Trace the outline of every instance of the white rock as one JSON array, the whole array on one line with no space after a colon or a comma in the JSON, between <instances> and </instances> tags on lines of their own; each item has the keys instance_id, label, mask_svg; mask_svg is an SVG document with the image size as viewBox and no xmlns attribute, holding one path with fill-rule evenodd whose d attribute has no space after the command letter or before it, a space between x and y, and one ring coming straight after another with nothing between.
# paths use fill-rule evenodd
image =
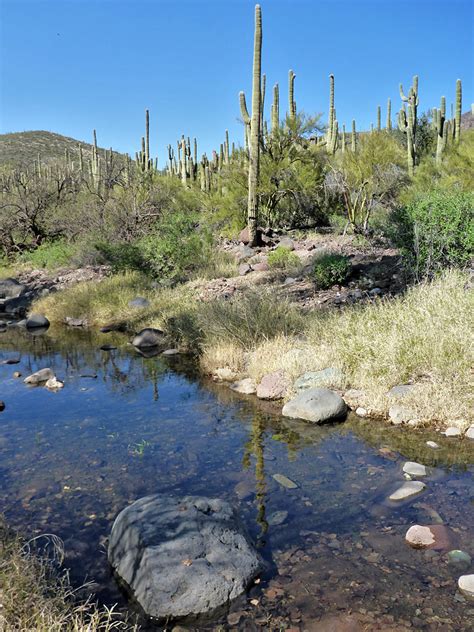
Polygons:
<instances>
[{"instance_id":1,"label":"white rock","mask_svg":"<svg viewBox=\"0 0 474 632\"><path fill-rule=\"evenodd\" d=\"M429 546L435 542L435 539L429 527L418 525L414 525L408 529L405 537L406 541L412 546L416 548L425 548Z\"/></svg>"},{"instance_id":2,"label":"white rock","mask_svg":"<svg viewBox=\"0 0 474 632\"><path fill-rule=\"evenodd\" d=\"M474 573L469 575L464 575L459 578L458 583L458 587L462 594L470 599L474 599Z\"/></svg>"},{"instance_id":3,"label":"white rock","mask_svg":"<svg viewBox=\"0 0 474 632\"><path fill-rule=\"evenodd\" d=\"M51 390L55 390L60 389L64 387L64 382L63 382L59 380L54 376L52 377L46 381L45 386L47 388Z\"/></svg>"},{"instance_id":4,"label":"white rock","mask_svg":"<svg viewBox=\"0 0 474 632\"><path fill-rule=\"evenodd\" d=\"M361 407L358 407L355 412L358 416L362 417L366 417L368 413L368 412L365 408Z\"/></svg>"},{"instance_id":5,"label":"white rock","mask_svg":"<svg viewBox=\"0 0 474 632\"><path fill-rule=\"evenodd\" d=\"M389 412L389 416L390 420L394 425L398 425L409 422L410 420L415 418L415 413L411 410L403 406L398 405L390 406Z\"/></svg>"},{"instance_id":6,"label":"white rock","mask_svg":"<svg viewBox=\"0 0 474 632\"><path fill-rule=\"evenodd\" d=\"M246 378L233 383L230 386L231 390L243 394L254 394L257 389L256 382L251 378Z\"/></svg>"},{"instance_id":7,"label":"white rock","mask_svg":"<svg viewBox=\"0 0 474 632\"><path fill-rule=\"evenodd\" d=\"M444 433L446 437L457 437L461 436L461 429L455 426L451 426L446 429Z\"/></svg>"},{"instance_id":8,"label":"white rock","mask_svg":"<svg viewBox=\"0 0 474 632\"><path fill-rule=\"evenodd\" d=\"M468 429L465 434L465 437L469 439L474 439L474 425L471 425Z\"/></svg>"},{"instance_id":9,"label":"white rock","mask_svg":"<svg viewBox=\"0 0 474 632\"><path fill-rule=\"evenodd\" d=\"M419 481L411 481L405 483L389 496L389 500L403 500L419 493L424 490L426 486L423 482Z\"/></svg>"},{"instance_id":10,"label":"white rock","mask_svg":"<svg viewBox=\"0 0 474 632\"><path fill-rule=\"evenodd\" d=\"M432 441L427 441L426 444L429 447L433 449L438 449L440 447L436 442Z\"/></svg>"},{"instance_id":11,"label":"white rock","mask_svg":"<svg viewBox=\"0 0 474 632\"><path fill-rule=\"evenodd\" d=\"M426 468L424 465L414 462L406 462L403 467L403 472L404 472L412 476L426 476L427 474Z\"/></svg>"},{"instance_id":12,"label":"white rock","mask_svg":"<svg viewBox=\"0 0 474 632\"><path fill-rule=\"evenodd\" d=\"M230 368L226 367L223 367L216 369L215 374L218 379L222 381L232 381L235 379L236 375Z\"/></svg>"}]
</instances>

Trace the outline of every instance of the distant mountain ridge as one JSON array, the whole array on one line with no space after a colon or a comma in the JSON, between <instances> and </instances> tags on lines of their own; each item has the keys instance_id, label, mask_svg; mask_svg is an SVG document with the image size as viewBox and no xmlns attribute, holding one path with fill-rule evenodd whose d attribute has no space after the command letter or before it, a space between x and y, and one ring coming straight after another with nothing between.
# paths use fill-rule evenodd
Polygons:
<instances>
[{"instance_id":1,"label":"distant mountain ridge","mask_svg":"<svg viewBox=\"0 0 474 632\"><path fill-rule=\"evenodd\" d=\"M40 156L42 161L47 163L63 159L67 150L72 161L79 161L79 148L81 146L84 160L88 160L92 154L92 144L51 132L39 130L9 133L0 135L0 166L28 166ZM124 155L114 151L119 157ZM100 154L105 150L99 147Z\"/></svg>"}]
</instances>

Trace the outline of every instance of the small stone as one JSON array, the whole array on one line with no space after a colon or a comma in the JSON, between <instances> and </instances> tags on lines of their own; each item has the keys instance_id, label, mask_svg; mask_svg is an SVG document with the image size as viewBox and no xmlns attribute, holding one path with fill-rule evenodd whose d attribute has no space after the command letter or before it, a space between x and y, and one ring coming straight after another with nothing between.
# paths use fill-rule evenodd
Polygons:
<instances>
[{"instance_id":1,"label":"small stone","mask_svg":"<svg viewBox=\"0 0 474 632\"><path fill-rule=\"evenodd\" d=\"M415 413L411 410L405 407L398 405L394 405L389 408L389 418L391 422L395 425L399 425L404 423L408 423L412 419L416 417Z\"/></svg>"},{"instance_id":2,"label":"small stone","mask_svg":"<svg viewBox=\"0 0 474 632\"><path fill-rule=\"evenodd\" d=\"M283 237L279 242L279 246L281 246L287 249L292 251L295 249L295 245L293 240L291 238L287 237Z\"/></svg>"},{"instance_id":3,"label":"small stone","mask_svg":"<svg viewBox=\"0 0 474 632\"><path fill-rule=\"evenodd\" d=\"M5 404L1 399L0 401L0 411L6 410L5 409Z\"/></svg>"},{"instance_id":4,"label":"small stone","mask_svg":"<svg viewBox=\"0 0 474 632\"><path fill-rule=\"evenodd\" d=\"M215 375L219 381L232 381L235 379L236 375L229 367L221 367L217 369L216 368Z\"/></svg>"},{"instance_id":5,"label":"small stone","mask_svg":"<svg viewBox=\"0 0 474 632\"><path fill-rule=\"evenodd\" d=\"M444 525L437 524L427 526L415 525L409 528L404 539L414 548L432 549L435 551L448 551L452 548L450 530Z\"/></svg>"},{"instance_id":6,"label":"small stone","mask_svg":"<svg viewBox=\"0 0 474 632\"><path fill-rule=\"evenodd\" d=\"M358 407L355 412L358 416L362 417L366 417L368 415L368 411L364 408L362 407Z\"/></svg>"},{"instance_id":7,"label":"small stone","mask_svg":"<svg viewBox=\"0 0 474 632\"><path fill-rule=\"evenodd\" d=\"M468 569L470 566L472 561L471 556L467 553L460 550L456 549L449 551L447 555L448 563L458 568L464 569Z\"/></svg>"},{"instance_id":8,"label":"small stone","mask_svg":"<svg viewBox=\"0 0 474 632\"><path fill-rule=\"evenodd\" d=\"M255 381L251 378L245 378L236 382L235 382L230 385L231 390L243 394L252 394L256 393L257 387Z\"/></svg>"},{"instance_id":9,"label":"small stone","mask_svg":"<svg viewBox=\"0 0 474 632\"><path fill-rule=\"evenodd\" d=\"M426 476L427 474L426 468L424 465L414 462L406 462L403 467L403 472L412 476Z\"/></svg>"},{"instance_id":10,"label":"small stone","mask_svg":"<svg viewBox=\"0 0 474 632\"><path fill-rule=\"evenodd\" d=\"M273 513L268 517L267 521L270 526L277 526L283 524L286 520L288 516L288 511L282 510L281 511L277 511Z\"/></svg>"},{"instance_id":11,"label":"small stone","mask_svg":"<svg viewBox=\"0 0 474 632\"><path fill-rule=\"evenodd\" d=\"M47 380L44 386L50 390L56 390L60 389L64 387L64 382L63 382L59 380L54 376L53 377Z\"/></svg>"},{"instance_id":12,"label":"small stone","mask_svg":"<svg viewBox=\"0 0 474 632\"><path fill-rule=\"evenodd\" d=\"M85 327L88 325L88 321L85 319L79 318L65 317L64 322L67 326L79 328L77 327Z\"/></svg>"},{"instance_id":13,"label":"small stone","mask_svg":"<svg viewBox=\"0 0 474 632\"><path fill-rule=\"evenodd\" d=\"M445 436L448 437L457 437L461 436L461 432L460 428L453 426L449 426L444 432Z\"/></svg>"},{"instance_id":14,"label":"small stone","mask_svg":"<svg viewBox=\"0 0 474 632\"><path fill-rule=\"evenodd\" d=\"M283 398L287 391L290 384L288 378L283 370L278 370L263 377L260 383L257 387L256 392L258 398L272 400Z\"/></svg>"},{"instance_id":15,"label":"small stone","mask_svg":"<svg viewBox=\"0 0 474 632\"><path fill-rule=\"evenodd\" d=\"M227 623L232 626L234 626L238 625L242 617L242 612L236 612L234 613L230 613L227 618Z\"/></svg>"},{"instance_id":16,"label":"small stone","mask_svg":"<svg viewBox=\"0 0 474 632\"><path fill-rule=\"evenodd\" d=\"M269 266L267 262L263 261L261 262L259 262L252 265L253 270L255 271L264 272L269 270Z\"/></svg>"},{"instance_id":17,"label":"small stone","mask_svg":"<svg viewBox=\"0 0 474 632\"><path fill-rule=\"evenodd\" d=\"M276 480L279 484L288 489L294 489L298 488L298 484L297 484L290 479L284 475L278 473L273 475L274 480Z\"/></svg>"},{"instance_id":18,"label":"small stone","mask_svg":"<svg viewBox=\"0 0 474 632\"><path fill-rule=\"evenodd\" d=\"M419 493L424 490L426 486L423 482L419 481L410 481L405 483L389 496L389 500L393 500L395 501L399 500L403 500Z\"/></svg>"},{"instance_id":19,"label":"small stone","mask_svg":"<svg viewBox=\"0 0 474 632\"><path fill-rule=\"evenodd\" d=\"M464 575L460 577L458 581L458 585L459 589L464 596L471 600L474 600L474 574L470 574L468 575Z\"/></svg>"},{"instance_id":20,"label":"small stone","mask_svg":"<svg viewBox=\"0 0 474 632\"><path fill-rule=\"evenodd\" d=\"M381 294L382 294L382 292L381 288L377 287L375 287L369 291L369 295L373 296L377 296Z\"/></svg>"},{"instance_id":21,"label":"small stone","mask_svg":"<svg viewBox=\"0 0 474 632\"><path fill-rule=\"evenodd\" d=\"M13 373L13 377L15 378L19 378L22 377L22 373L18 371L16 371Z\"/></svg>"},{"instance_id":22,"label":"small stone","mask_svg":"<svg viewBox=\"0 0 474 632\"><path fill-rule=\"evenodd\" d=\"M163 351L162 355L167 356L173 356L179 354L179 350L177 349L168 349L164 351Z\"/></svg>"},{"instance_id":23,"label":"small stone","mask_svg":"<svg viewBox=\"0 0 474 632\"><path fill-rule=\"evenodd\" d=\"M429 447L433 449L438 449L440 447L436 442L432 441L427 441L426 444Z\"/></svg>"},{"instance_id":24,"label":"small stone","mask_svg":"<svg viewBox=\"0 0 474 632\"><path fill-rule=\"evenodd\" d=\"M252 271L252 267L249 264L245 263L241 263L238 268L238 272L240 276L244 276Z\"/></svg>"},{"instance_id":25,"label":"small stone","mask_svg":"<svg viewBox=\"0 0 474 632\"><path fill-rule=\"evenodd\" d=\"M474 439L474 425L471 425L468 429L465 434L465 437L469 439Z\"/></svg>"}]
</instances>

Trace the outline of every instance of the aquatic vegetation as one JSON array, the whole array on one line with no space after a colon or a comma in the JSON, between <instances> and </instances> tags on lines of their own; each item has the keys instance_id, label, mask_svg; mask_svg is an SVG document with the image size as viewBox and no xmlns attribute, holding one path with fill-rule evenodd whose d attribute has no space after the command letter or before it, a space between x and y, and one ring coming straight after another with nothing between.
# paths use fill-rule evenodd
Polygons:
<instances>
[{"instance_id":1,"label":"aquatic vegetation","mask_svg":"<svg viewBox=\"0 0 474 632\"><path fill-rule=\"evenodd\" d=\"M141 441L134 444L129 444L128 449L129 453L133 456L137 456L141 457L144 456L146 449L150 447L152 443L144 439L141 440Z\"/></svg>"}]
</instances>

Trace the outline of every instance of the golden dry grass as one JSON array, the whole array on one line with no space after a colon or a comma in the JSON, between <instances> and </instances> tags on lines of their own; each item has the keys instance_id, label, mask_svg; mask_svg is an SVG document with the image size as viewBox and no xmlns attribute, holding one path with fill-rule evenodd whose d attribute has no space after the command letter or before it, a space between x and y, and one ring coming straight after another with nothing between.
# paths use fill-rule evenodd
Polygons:
<instances>
[{"instance_id":1,"label":"golden dry grass","mask_svg":"<svg viewBox=\"0 0 474 632\"><path fill-rule=\"evenodd\" d=\"M0 518L0 631L5 632L21 631L48 632L108 632L114 630L138 630L136 626L128 624L114 609L100 608L90 601L78 603L65 575L59 576L50 561L34 553L31 547L7 529L4 523Z\"/></svg>"}]
</instances>

